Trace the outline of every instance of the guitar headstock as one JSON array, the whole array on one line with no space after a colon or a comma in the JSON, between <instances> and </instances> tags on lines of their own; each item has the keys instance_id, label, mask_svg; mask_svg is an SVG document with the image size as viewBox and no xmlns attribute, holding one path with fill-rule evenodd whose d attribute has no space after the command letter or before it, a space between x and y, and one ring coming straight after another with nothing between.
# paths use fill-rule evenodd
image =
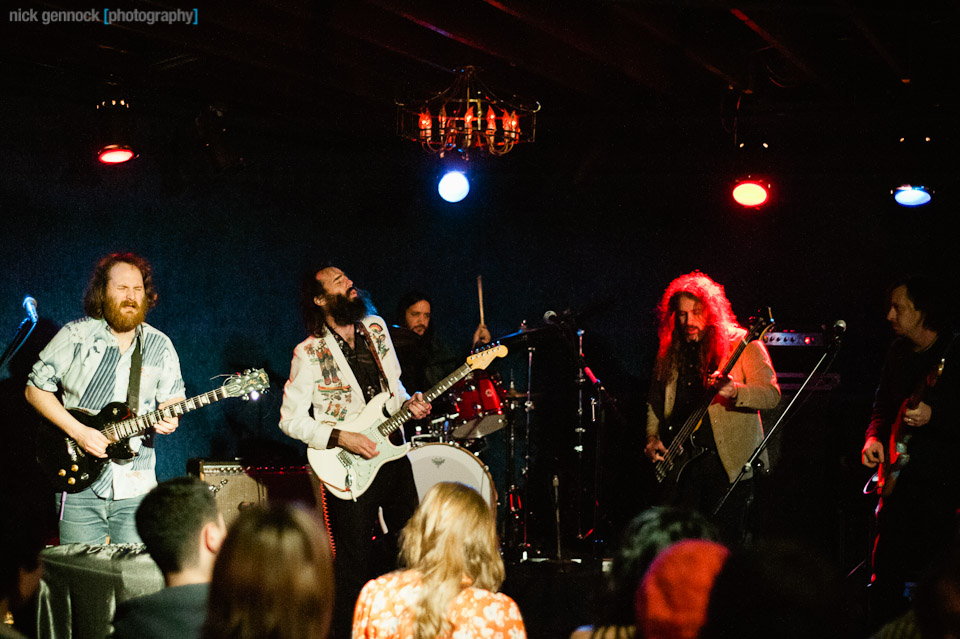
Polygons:
<instances>
[{"instance_id":1,"label":"guitar headstock","mask_svg":"<svg viewBox=\"0 0 960 639\"><path fill-rule=\"evenodd\" d=\"M252 370L248 369L242 373L237 373L228 377L222 386L226 397L233 397L256 398L261 393L266 391L269 387L269 379L264 369L260 369Z\"/></svg>"},{"instance_id":2,"label":"guitar headstock","mask_svg":"<svg viewBox=\"0 0 960 639\"><path fill-rule=\"evenodd\" d=\"M767 308L758 310L756 316L750 318L751 324L746 335L745 340L749 342L755 340L762 338L765 333L772 329L775 324L774 318L772 316L772 311L770 307L765 307Z\"/></svg>"},{"instance_id":3,"label":"guitar headstock","mask_svg":"<svg viewBox=\"0 0 960 639\"><path fill-rule=\"evenodd\" d=\"M504 357L508 354L508 348L504 345L497 343L493 343L484 347L470 355L466 358L466 363L474 370L480 370L485 369L495 358Z\"/></svg>"}]
</instances>

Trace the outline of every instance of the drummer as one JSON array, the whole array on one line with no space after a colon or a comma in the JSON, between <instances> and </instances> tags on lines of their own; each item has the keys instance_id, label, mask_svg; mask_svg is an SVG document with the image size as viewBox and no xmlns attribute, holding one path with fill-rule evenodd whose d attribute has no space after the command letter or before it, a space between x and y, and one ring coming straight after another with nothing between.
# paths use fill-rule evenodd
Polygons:
<instances>
[{"instance_id":1,"label":"drummer","mask_svg":"<svg viewBox=\"0 0 960 639\"><path fill-rule=\"evenodd\" d=\"M415 290L409 290L400 297L395 317L397 324L391 328L391 336L395 344L403 373L401 380L405 387L429 389L461 365L466 354L451 346L436 334L435 327L431 320L432 310L431 300L425 293ZM479 324L475 330L471 341L472 349L491 342L491 335L485 324Z\"/></svg>"}]
</instances>

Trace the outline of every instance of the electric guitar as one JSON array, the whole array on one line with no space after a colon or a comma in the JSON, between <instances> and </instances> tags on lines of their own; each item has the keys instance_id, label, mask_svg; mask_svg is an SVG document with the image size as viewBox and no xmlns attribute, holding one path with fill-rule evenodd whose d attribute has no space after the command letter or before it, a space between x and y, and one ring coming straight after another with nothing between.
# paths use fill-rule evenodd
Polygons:
<instances>
[{"instance_id":1,"label":"electric guitar","mask_svg":"<svg viewBox=\"0 0 960 639\"><path fill-rule=\"evenodd\" d=\"M409 450L409 444L396 446L387 438L413 416L407 408L402 408L393 415L388 414L385 405L390 398L389 392L382 392L372 398L355 418L338 426L340 430L361 433L376 443L379 455L369 460L339 447L324 449L308 448L307 455L311 467L333 496L345 500L358 498L369 488L383 464L403 457ZM468 356L464 364L423 394L424 401L431 402L449 389L473 370L484 369L496 358L506 356L508 348L500 344L492 344Z\"/></svg>"},{"instance_id":2,"label":"electric guitar","mask_svg":"<svg viewBox=\"0 0 960 639\"><path fill-rule=\"evenodd\" d=\"M896 485L900 472L910 461L909 444L916 427L904 423L904 415L907 410L915 409L921 402L926 390L934 387L945 369L946 352L938 363L924 378L915 390L903 403L894 422L891 426L891 432L889 442L884 448L884 461L880 463L878 470L869 480L864 492L869 492L875 481L877 492L883 497L889 497Z\"/></svg>"},{"instance_id":3,"label":"electric guitar","mask_svg":"<svg viewBox=\"0 0 960 639\"><path fill-rule=\"evenodd\" d=\"M654 462L654 471L657 481L662 484L670 477L670 483L677 482L685 466L705 452L703 448L696 447L692 440L692 436L701 423L717 393L714 389L710 388L705 391L703 400L679 429L668 425L665 432L660 434L666 441L667 451L663 459ZM719 379L726 378L750 342L760 338L775 325L770 308L768 307L765 314L754 319L752 324L743 337L719 374Z\"/></svg>"},{"instance_id":4,"label":"electric guitar","mask_svg":"<svg viewBox=\"0 0 960 639\"><path fill-rule=\"evenodd\" d=\"M62 492L75 493L84 490L97 480L108 461L130 459L137 454L129 447L129 438L141 434L165 418L176 417L229 397L255 397L269 388L269 379L263 368L229 376L220 388L139 416L134 416L126 404L119 402L110 403L95 415L79 409L69 409L70 414L85 425L99 430L111 443L106 450L107 458L95 457L83 449L75 439L65 435L62 429L42 417L37 439L37 460L55 489Z\"/></svg>"}]
</instances>

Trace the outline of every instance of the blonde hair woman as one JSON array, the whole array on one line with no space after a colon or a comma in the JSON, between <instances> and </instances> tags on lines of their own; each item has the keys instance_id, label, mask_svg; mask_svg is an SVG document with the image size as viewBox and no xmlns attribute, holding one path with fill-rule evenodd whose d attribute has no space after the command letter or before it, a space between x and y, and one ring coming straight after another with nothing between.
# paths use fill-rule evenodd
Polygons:
<instances>
[{"instance_id":1,"label":"blonde hair woman","mask_svg":"<svg viewBox=\"0 0 960 639\"><path fill-rule=\"evenodd\" d=\"M504 578L504 566L499 554L494 515L488 505L474 489L458 483L439 483L429 490L415 513L401 533L401 564L407 569L387 574L368 582L361 593L354 611L353 639L384 639L413 637L413 639L496 637L504 639L524 639L526 635L521 615L514 601L497 591Z\"/></svg>"},{"instance_id":2,"label":"blonde hair woman","mask_svg":"<svg viewBox=\"0 0 960 639\"><path fill-rule=\"evenodd\" d=\"M244 510L230 528L216 561L209 595L207 616L203 639L323 639L328 636L334 601L333 569L330 542L322 525L310 512L300 507L281 503L266 507L256 506Z\"/></svg>"}]
</instances>

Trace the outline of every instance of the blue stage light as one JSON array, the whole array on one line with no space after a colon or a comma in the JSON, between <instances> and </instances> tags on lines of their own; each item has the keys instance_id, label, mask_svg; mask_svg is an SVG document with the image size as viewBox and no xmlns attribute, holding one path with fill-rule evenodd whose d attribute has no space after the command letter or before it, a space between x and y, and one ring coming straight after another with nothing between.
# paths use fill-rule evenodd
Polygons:
<instances>
[{"instance_id":1,"label":"blue stage light","mask_svg":"<svg viewBox=\"0 0 960 639\"><path fill-rule=\"evenodd\" d=\"M438 185L438 191L441 197L446 201L452 203L456 203L464 199L469 192L470 187L469 182L465 174L460 171L449 171L443 176Z\"/></svg>"},{"instance_id":2,"label":"blue stage light","mask_svg":"<svg viewBox=\"0 0 960 639\"><path fill-rule=\"evenodd\" d=\"M923 186L913 186L906 184L898 187L892 191L895 201L902 206L912 207L924 205L931 201L932 197L932 192Z\"/></svg>"}]
</instances>

